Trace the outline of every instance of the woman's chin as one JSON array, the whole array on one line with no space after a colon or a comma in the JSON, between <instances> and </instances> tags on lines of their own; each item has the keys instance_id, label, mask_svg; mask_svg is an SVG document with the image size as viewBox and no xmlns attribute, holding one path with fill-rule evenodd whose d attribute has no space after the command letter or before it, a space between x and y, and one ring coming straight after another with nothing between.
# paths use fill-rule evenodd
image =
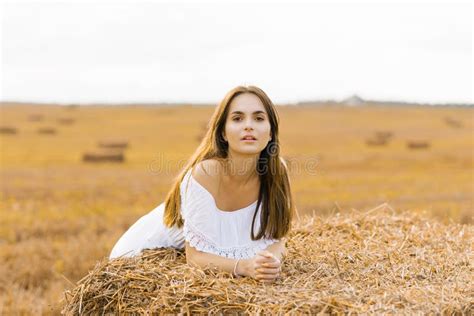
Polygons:
<instances>
[{"instance_id":1,"label":"woman's chin","mask_svg":"<svg viewBox=\"0 0 474 316\"><path fill-rule=\"evenodd\" d=\"M260 149L255 147L256 148L244 148L238 147L240 148L236 148L232 149L232 152L239 155L259 155L260 153L264 148Z\"/></svg>"}]
</instances>

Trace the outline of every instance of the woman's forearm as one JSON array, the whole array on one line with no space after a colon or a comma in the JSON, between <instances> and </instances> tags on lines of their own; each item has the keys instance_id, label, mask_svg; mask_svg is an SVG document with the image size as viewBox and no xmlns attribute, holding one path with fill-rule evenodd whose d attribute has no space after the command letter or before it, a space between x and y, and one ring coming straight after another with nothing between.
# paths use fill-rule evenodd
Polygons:
<instances>
[{"instance_id":1,"label":"woman's forearm","mask_svg":"<svg viewBox=\"0 0 474 316\"><path fill-rule=\"evenodd\" d=\"M237 259L228 258L220 256L213 254L202 252L194 254L192 258L187 259L188 264L195 265L201 268L208 266L216 270L224 271L232 274L234 269ZM268 246L265 250L270 252L281 262L283 257L286 253L286 239L283 238L278 242L272 244ZM236 268L236 274L244 276L251 276L250 269L251 259L240 259Z\"/></svg>"},{"instance_id":2,"label":"woman's forearm","mask_svg":"<svg viewBox=\"0 0 474 316\"><path fill-rule=\"evenodd\" d=\"M190 259L188 260L188 264L204 268L208 266L215 270L225 271L232 274L236 263L238 259L227 258L213 254L201 252L195 255ZM240 259L237 266L236 272L237 274L247 276L248 274L248 259Z\"/></svg>"}]
</instances>

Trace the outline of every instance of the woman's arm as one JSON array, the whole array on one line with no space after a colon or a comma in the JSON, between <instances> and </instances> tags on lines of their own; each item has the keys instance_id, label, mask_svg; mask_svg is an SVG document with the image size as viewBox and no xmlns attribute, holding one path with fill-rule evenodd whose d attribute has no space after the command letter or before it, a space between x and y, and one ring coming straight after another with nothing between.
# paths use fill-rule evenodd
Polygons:
<instances>
[{"instance_id":1,"label":"woman's arm","mask_svg":"<svg viewBox=\"0 0 474 316\"><path fill-rule=\"evenodd\" d=\"M219 270L233 274L235 265L238 259L228 258L196 250L195 248L190 246L188 242L185 242L186 256L186 260L187 264L201 268L209 267L215 271ZM254 256L253 258L246 259L240 259L236 267L235 273L242 276L255 277L255 275L258 271ZM282 239L278 242L274 243L266 248L265 250L273 254L281 264L282 256L286 254L285 239Z\"/></svg>"},{"instance_id":2,"label":"woman's arm","mask_svg":"<svg viewBox=\"0 0 474 316\"><path fill-rule=\"evenodd\" d=\"M220 256L196 250L195 248L190 246L186 240L185 244L186 258L187 264L188 264L202 268L208 266L215 270L219 270L227 272L232 274L235 265L238 259L233 259ZM249 276L249 272L247 268L249 265L249 260L241 258L237 266L236 273L242 275Z\"/></svg>"}]
</instances>

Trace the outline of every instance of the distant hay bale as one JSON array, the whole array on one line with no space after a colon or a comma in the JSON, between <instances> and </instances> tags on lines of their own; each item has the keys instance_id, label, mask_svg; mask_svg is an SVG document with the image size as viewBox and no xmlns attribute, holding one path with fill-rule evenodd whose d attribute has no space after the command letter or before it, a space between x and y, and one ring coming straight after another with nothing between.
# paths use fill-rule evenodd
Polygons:
<instances>
[{"instance_id":1,"label":"distant hay bale","mask_svg":"<svg viewBox=\"0 0 474 316\"><path fill-rule=\"evenodd\" d=\"M393 132L389 131L376 131L375 133L375 137L381 139L389 139L393 137Z\"/></svg>"},{"instance_id":2,"label":"distant hay bale","mask_svg":"<svg viewBox=\"0 0 474 316\"><path fill-rule=\"evenodd\" d=\"M417 141L411 140L413 141L407 141L407 147L410 149L425 149L430 147L430 143L427 141Z\"/></svg>"},{"instance_id":3,"label":"distant hay bale","mask_svg":"<svg viewBox=\"0 0 474 316\"><path fill-rule=\"evenodd\" d=\"M366 144L370 146L379 146L386 145L387 143L387 139L383 138L369 138L367 139L366 140Z\"/></svg>"},{"instance_id":4,"label":"distant hay bale","mask_svg":"<svg viewBox=\"0 0 474 316\"><path fill-rule=\"evenodd\" d=\"M32 114L28 116L28 120L32 122L34 122L43 121L44 117L43 115L39 114Z\"/></svg>"},{"instance_id":5,"label":"distant hay bale","mask_svg":"<svg viewBox=\"0 0 474 316\"><path fill-rule=\"evenodd\" d=\"M9 126L0 126L0 134L9 135L17 134L18 131L17 128Z\"/></svg>"},{"instance_id":6,"label":"distant hay bale","mask_svg":"<svg viewBox=\"0 0 474 316\"><path fill-rule=\"evenodd\" d=\"M55 128L47 127L43 127L45 128L40 128L36 131L40 134L48 134L52 135L57 133L57 130Z\"/></svg>"},{"instance_id":7,"label":"distant hay bale","mask_svg":"<svg viewBox=\"0 0 474 316\"><path fill-rule=\"evenodd\" d=\"M191 314L199 313L224 314L316 314L466 314L472 312L474 246L474 226L451 223L446 225L429 218L410 212L396 213L386 203L366 212L346 211L327 218L310 216L297 223L288 237L286 254L282 259L282 273L274 283L268 284L246 277L233 278L230 273L216 270L209 266L201 269L187 265L184 251L171 248L146 250L139 256L132 258L104 259L71 289L65 292L62 312L67 315L86 314L133 314L140 313Z\"/></svg>"},{"instance_id":8,"label":"distant hay bale","mask_svg":"<svg viewBox=\"0 0 474 316\"><path fill-rule=\"evenodd\" d=\"M449 117L445 117L444 119L446 124L454 128L461 128L463 127L463 123L461 121L453 119L454 118Z\"/></svg>"},{"instance_id":9,"label":"distant hay bale","mask_svg":"<svg viewBox=\"0 0 474 316\"><path fill-rule=\"evenodd\" d=\"M124 140L102 140L98 142L98 147L103 148L124 149L125 149L129 147L129 145L128 141Z\"/></svg>"},{"instance_id":10,"label":"distant hay bale","mask_svg":"<svg viewBox=\"0 0 474 316\"><path fill-rule=\"evenodd\" d=\"M75 121L75 119L71 118L61 118L57 119L57 121L59 124L66 125L70 125L74 123Z\"/></svg>"},{"instance_id":11,"label":"distant hay bale","mask_svg":"<svg viewBox=\"0 0 474 316\"><path fill-rule=\"evenodd\" d=\"M122 151L112 150L96 150L94 151L90 151L83 153L82 160L85 162L123 162L125 161L125 157L123 152Z\"/></svg>"},{"instance_id":12,"label":"distant hay bale","mask_svg":"<svg viewBox=\"0 0 474 316\"><path fill-rule=\"evenodd\" d=\"M387 144L389 140L393 137L393 132L389 131L375 131L374 135L366 140L366 144L369 146L382 146Z\"/></svg>"}]
</instances>

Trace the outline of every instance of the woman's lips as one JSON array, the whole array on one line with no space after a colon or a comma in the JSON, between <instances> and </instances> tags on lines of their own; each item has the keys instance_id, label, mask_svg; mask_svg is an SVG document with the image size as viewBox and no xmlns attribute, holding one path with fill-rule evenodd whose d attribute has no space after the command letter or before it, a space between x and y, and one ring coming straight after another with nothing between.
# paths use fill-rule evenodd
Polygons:
<instances>
[{"instance_id":1,"label":"woman's lips","mask_svg":"<svg viewBox=\"0 0 474 316\"><path fill-rule=\"evenodd\" d=\"M240 141L249 142L256 142L256 139L243 139Z\"/></svg>"}]
</instances>

